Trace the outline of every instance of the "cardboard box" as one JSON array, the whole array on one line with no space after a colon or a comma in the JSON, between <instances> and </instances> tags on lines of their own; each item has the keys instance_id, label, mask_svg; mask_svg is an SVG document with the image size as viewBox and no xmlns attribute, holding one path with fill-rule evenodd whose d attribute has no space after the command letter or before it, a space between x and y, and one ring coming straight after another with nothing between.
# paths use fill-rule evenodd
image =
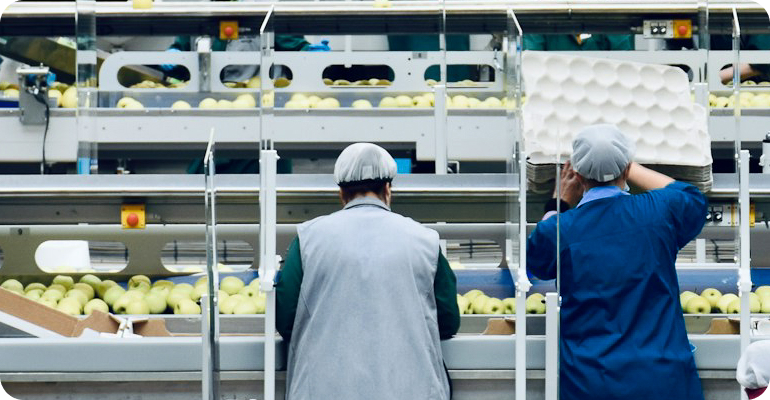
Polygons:
<instances>
[{"instance_id":1,"label":"cardboard box","mask_svg":"<svg viewBox=\"0 0 770 400\"><path fill-rule=\"evenodd\" d=\"M485 335L510 335L515 334L515 318L490 318L487 322L487 327L482 334Z\"/></svg>"},{"instance_id":2,"label":"cardboard box","mask_svg":"<svg viewBox=\"0 0 770 400\"><path fill-rule=\"evenodd\" d=\"M711 320L711 324L706 334L740 334L740 319L724 318L715 318Z\"/></svg>"},{"instance_id":3,"label":"cardboard box","mask_svg":"<svg viewBox=\"0 0 770 400\"><path fill-rule=\"evenodd\" d=\"M0 312L64 337L79 337L85 334L102 333L116 334L119 330L122 320L110 314L95 311L86 318L82 319L64 313L7 290L0 288ZM133 322L134 328L134 333L143 336L172 336L165 328L165 321L158 319L146 319Z\"/></svg>"}]
</instances>

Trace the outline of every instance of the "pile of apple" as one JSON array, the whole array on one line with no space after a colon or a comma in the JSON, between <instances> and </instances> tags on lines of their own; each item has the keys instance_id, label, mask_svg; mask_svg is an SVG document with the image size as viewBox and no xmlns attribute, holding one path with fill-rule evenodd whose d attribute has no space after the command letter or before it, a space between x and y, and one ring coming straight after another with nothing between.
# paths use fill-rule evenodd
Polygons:
<instances>
[{"instance_id":1,"label":"pile of apple","mask_svg":"<svg viewBox=\"0 0 770 400\"><path fill-rule=\"evenodd\" d=\"M224 99L218 100L211 98L206 98L199 102L198 108L205 109L247 109L256 107L256 99L250 94L242 94L232 101ZM137 100L131 97L122 97L117 103L115 107L125 109L135 109L139 110L144 109L143 104ZM171 109L191 109L192 107L188 102L181 100L172 103ZM272 101L272 98L268 99L268 96L264 96L263 101Z\"/></svg>"},{"instance_id":2,"label":"pile of apple","mask_svg":"<svg viewBox=\"0 0 770 400\"><path fill-rule=\"evenodd\" d=\"M352 82L344 79L332 80L328 78L324 78L323 81L325 85L330 86L389 86L392 84L389 80L385 79L372 78L367 80L360 80Z\"/></svg>"},{"instance_id":3,"label":"pile of apple","mask_svg":"<svg viewBox=\"0 0 770 400\"><path fill-rule=\"evenodd\" d=\"M457 299L458 307L461 314L515 314L515 298L510 298L500 299L488 296L478 289L473 289L463 295L458 294ZM544 314L546 310L545 301L545 297L539 293L535 293L526 298L526 312L530 314Z\"/></svg>"},{"instance_id":4,"label":"pile of apple","mask_svg":"<svg viewBox=\"0 0 770 400\"><path fill-rule=\"evenodd\" d=\"M770 92L763 93L751 92L741 92L739 96L739 103L742 108L770 108ZM709 98L709 106L713 108L733 108L735 105L735 95L725 96L718 96L710 93Z\"/></svg>"},{"instance_id":5,"label":"pile of apple","mask_svg":"<svg viewBox=\"0 0 770 400\"><path fill-rule=\"evenodd\" d=\"M290 99L289 101L284 104L284 108L291 109L307 109L311 108L320 109L333 109L340 108L340 103L336 98L330 97L322 98L313 94L309 96L301 93L295 93ZM364 100L368 105L368 107L355 107L355 101L354 104L354 108L371 108L371 105L368 101Z\"/></svg>"},{"instance_id":6,"label":"pile of apple","mask_svg":"<svg viewBox=\"0 0 770 400\"><path fill-rule=\"evenodd\" d=\"M723 295L719 290L713 288L709 288L702 291L700 295L690 291L686 291L680 294L680 302L684 313L693 314L708 314L712 312L730 314L736 314L740 313L741 307L741 302L739 297L735 294L729 293ZM750 296L749 300L751 313L770 313L770 286L761 286L756 289Z\"/></svg>"},{"instance_id":7,"label":"pile of apple","mask_svg":"<svg viewBox=\"0 0 770 400\"><path fill-rule=\"evenodd\" d=\"M208 292L207 277L202 277L193 285L185 283L177 284L167 280L159 280L152 282L147 276L137 275L130 278L125 289L112 280L103 280L96 276L87 273L76 284L71 276L57 275L49 286L35 282L25 286L16 279L5 280L0 287L70 315L89 315L93 310L133 315L173 313L178 314L201 314L199 303L202 296ZM255 279L248 286L240 278L229 276L222 279L218 293L220 314L254 314L265 313L266 296L259 291L259 281Z\"/></svg>"}]
</instances>

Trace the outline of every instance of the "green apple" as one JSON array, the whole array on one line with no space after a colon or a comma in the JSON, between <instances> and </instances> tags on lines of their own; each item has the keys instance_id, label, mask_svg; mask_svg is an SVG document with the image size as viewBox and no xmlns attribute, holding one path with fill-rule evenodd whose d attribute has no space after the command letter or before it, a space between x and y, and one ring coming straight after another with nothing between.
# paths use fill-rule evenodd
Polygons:
<instances>
[{"instance_id":1,"label":"green apple","mask_svg":"<svg viewBox=\"0 0 770 400\"><path fill-rule=\"evenodd\" d=\"M74 298L63 298L57 303L56 309L67 314L76 316L81 314L81 305L79 301Z\"/></svg>"},{"instance_id":2,"label":"green apple","mask_svg":"<svg viewBox=\"0 0 770 400\"><path fill-rule=\"evenodd\" d=\"M186 283L182 283L174 286L174 287L171 292L176 291L180 291L190 295L194 289L195 288L191 285Z\"/></svg>"},{"instance_id":3,"label":"green apple","mask_svg":"<svg viewBox=\"0 0 770 400\"><path fill-rule=\"evenodd\" d=\"M736 298L732 300L729 304L727 308L727 313L730 314L736 314L740 313L741 307L741 302L740 298Z\"/></svg>"},{"instance_id":4,"label":"green apple","mask_svg":"<svg viewBox=\"0 0 770 400\"><path fill-rule=\"evenodd\" d=\"M145 294L142 290L138 289L131 289L127 291L126 291L124 295L125 296L127 296L132 299L140 299L144 298Z\"/></svg>"},{"instance_id":5,"label":"green apple","mask_svg":"<svg viewBox=\"0 0 770 400\"><path fill-rule=\"evenodd\" d=\"M538 293L534 293L528 297L525 301L526 313L537 314L544 314L546 311L545 298L542 294Z\"/></svg>"},{"instance_id":6,"label":"green apple","mask_svg":"<svg viewBox=\"0 0 770 400\"><path fill-rule=\"evenodd\" d=\"M696 296L690 298L686 304L685 309L688 314L706 314L710 313L712 307L710 302L705 298L701 296Z\"/></svg>"},{"instance_id":7,"label":"green apple","mask_svg":"<svg viewBox=\"0 0 770 400\"><path fill-rule=\"evenodd\" d=\"M219 305L220 313L225 314L232 314L234 309L239 302L248 300L244 296L237 294L231 295L227 298L221 301Z\"/></svg>"},{"instance_id":8,"label":"green apple","mask_svg":"<svg viewBox=\"0 0 770 400\"><path fill-rule=\"evenodd\" d=\"M36 301L41 299L41 296L42 292L38 290L32 290L28 292L23 295L28 299Z\"/></svg>"},{"instance_id":9,"label":"green apple","mask_svg":"<svg viewBox=\"0 0 770 400\"><path fill-rule=\"evenodd\" d=\"M456 299L457 297L457 301L459 312L462 314L466 314L466 312L470 304L470 301L461 295L457 294Z\"/></svg>"},{"instance_id":10,"label":"green apple","mask_svg":"<svg viewBox=\"0 0 770 400\"><path fill-rule=\"evenodd\" d=\"M100 311L105 313L109 313L109 307L106 302L100 299L92 299L85 305L84 310L84 315L89 315L95 310Z\"/></svg>"},{"instance_id":11,"label":"green apple","mask_svg":"<svg viewBox=\"0 0 770 400\"><path fill-rule=\"evenodd\" d=\"M143 315L150 314L150 309L148 303L143 299L136 299L129 302L126 307L125 313L131 315Z\"/></svg>"},{"instance_id":12,"label":"green apple","mask_svg":"<svg viewBox=\"0 0 770 400\"><path fill-rule=\"evenodd\" d=\"M505 307L505 314L515 314L516 306L516 302L515 298L511 297L503 299L503 303Z\"/></svg>"},{"instance_id":13,"label":"green apple","mask_svg":"<svg viewBox=\"0 0 770 400\"><path fill-rule=\"evenodd\" d=\"M760 313L761 311L761 304L760 297L755 293L749 293L750 311L752 313Z\"/></svg>"},{"instance_id":14,"label":"green apple","mask_svg":"<svg viewBox=\"0 0 770 400\"><path fill-rule=\"evenodd\" d=\"M147 304L149 308L149 313L154 314L160 314L164 313L167 307L166 297L159 293L151 291L144 298L144 300Z\"/></svg>"},{"instance_id":15,"label":"green apple","mask_svg":"<svg viewBox=\"0 0 770 400\"><path fill-rule=\"evenodd\" d=\"M760 298L761 304L761 308L760 312L764 314L770 314L770 295L765 296Z\"/></svg>"},{"instance_id":16,"label":"green apple","mask_svg":"<svg viewBox=\"0 0 770 400\"><path fill-rule=\"evenodd\" d=\"M14 279L9 279L5 281L0 286L1 287L7 290L18 293L23 295L24 293L24 286L18 280Z\"/></svg>"},{"instance_id":17,"label":"green apple","mask_svg":"<svg viewBox=\"0 0 770 400\"><path fill-rule=\"evenodd\" d=\"M202 285L206 286L208 282L208 277L206 276L204 276L200 278L195 282L194 287L197 287Z\"/></svg>"},{"instance_id":18,"label":"green apple","mask_svg":"<svg viewBox=\"0 0 770 400\"><path fill-rule=\"evenodd\" d=\"M101 279L94 275L90 274L87 274L80 278L79 283L84 283L90 285L94 290L95 292L98 288L98 286L101 282Z\"/></svg>"},{"instance_id":19,"label":"green apple","mask_svg":"<svg viewBox=\"0 0 770 400\"><path fill-rule=\"evenodd\" d=\"M195 286L194 290L190 294L190 299L194 301L198 302L200 299L204 294L208 294L208 288L206 284L200 284L202 285Z\"/></svg>"},{"instance_id":20,"label":"green apple","mask_svg":"<svg viewBox=\"0 0 770 400\"><path fill-rule=\"evenodd\" d=\"M720 291L716 289L712 288L708 288L702 291L701 296L702 297L709 301L712 309L717 309L717 304L722 295Z\"/></svg>"},{"instance_id":21,"label":"green apple","mask_svg":"<svg viewBox=\"0 0 770 400\"><path fill-rule=\"evenodd\" d=\"M233 310L233 314L257 314L257 305L254 301L248 300L241 301L237 303Z\"/></svg>"},{"instance_id":22,"label":"green apple","mask_svg":"<svg viewBox=\"0 0 770 400\"><path fill-rule=\"evenodd\" d=\"M474 315L475 314L482 314L486 303L489 299L489 297L483 294L476 296L471 302Z\"/></svg>"},{"instance_id":23,"label":"green apple","mask_svg":"<svg viewBox=\"0 0 770 400\"><path fill-rule=\"evenodd\" d=\"M201 312L200 306L190 299L188 298L184 298L179 301L174 308L174 314L200 314Z\"/></svg>"},{"instance_id":24,"label":"green apple","mask_svg":"<svg viewBox=\"0 0 770 400\"><path fill-rule=\"evenodd\" d=\"M84 307L90 299L89 299L85 293L78 289L72 289L65 294L65 298L74 298L79 301L81 307Z\"/></svg>"},{"instance_id":25,"label":"green apple","mask_svg":"<svg viewBox=\"0 0 770 400\"><path fill-rule=\"evenodd\" d=\"M259 314L264 314L266 309L266 304L267 300L266 297L257 297L259 298L254 298L250 300L256 305L257 309L256 313Z\"/></svg>"},{"instance_id":26,"label":"green apple","mask_svg":"<svg viewBox=\"0 0 770 400\"><path fill-rule=\"evenodd\" d=\"M74 284L74 279L70 276L60 275L58 275L53 278L52 284L59 284L61 285L67 290L71 289Z\"/></svg>"},{"instance_id":27,"label":"green apple","mask_svg":"<svg viewBox=\"0 0 770 400\"><path fill-rule=\"evenodd\" d=\"M501 299L494 298L489 298L485 303L483 314L504 314L505 307Z\"/></svg>"},{"instance_id":28,"label":"green apple","mask_svg":"<svg viewBox=\"0 0 770 400\"><path fill-rule=\"evenodd\" d=\"M57 306L58 301L52 298L42 298L42 296L39 300L39 303L55 309Z\"/></svg>"},{"instance_id":29,"label":"green apple","mask_svg":"<svg viewBox=\"0 0 770 400\"><path fill-rule=\"evenodd\" d=\"M263 297L267 296L264 293L260 292L258 287L255 287L247 286L243 288L236 294L239 294L245 297L254 299L257 298Z\"/></svg>"},{"instance_id":30,"label":"green apple","mask_svg":"<svg viewBox=\"0 0 770 400\"><path fill-rule=\"evenodd\" d=\"M234 276L226 276L220 283L220 289L225 291L230 295L238 293L242 289L243 289L245 285L243 281L239 278Z\"/></svg>"},{"instance_id":31,"label":"green apple","mask_svg":"<svg viewBox=\"0 0 770 400\"><path fill-rule=\"evenodd\" d=\"M158 286L152 287L147 295L151 294L155 294L160 296L163 297L164 301L167 298L171 291L171 287L169 287L164 285L162 286Z\"/></svg>"},{"instance_id":32,"label":"green apple","mask_svg":"<svg viewBox=\"0 0 770 400\"><path fill-rule=\"evenodd\" d=\"M158 287L166 287L170 290L175 286L174 283L168 280L156 280L152 285L153 288Z\"/></svg>"},{"instance_id":33,"label":"green apple","mask_svg":"<svg viewBox=\"0 0 770 400\"><path fill-rule=\"evenodd\" d=\"M125 293L116 299L112 305L112 309L114 313L119 314L126 314L126 310L129 304L139 299L128 296Z\"/></svg>"},{"instance_id":34,"label":"green apple","mask_svg":"<svg viewBox=\"0 0 770 400\"><path fill-rule=\"evenodd\" d=\"M116 300L125 294L126 290L119 286L115 286L108 288L102 297L103 299L108 305L113 306Z\"/></svg>"},{"instance_id":35,"label":"green apple","mask_svg":"<svg viewBox=\"0 0 770 400\"><path fill-rule=\"evenodd\" d=\"M89 301L95 297L95 291L91 285L84 283L75 283L72 288L74 290L79 290L83 292L87 296Z\"/></svg>"},{"instance_id":36,"label":"green apple","mask_svg":"<svg viewBox=\"0 0 770 400\"><path fill-rule=\"evenodd\" d=\"M51 284L48 288L48 290L55 290L59 291L62 295L62 296L66 293L68 289L63 285L59 284Z\"/></svg>"},{"instance_id":37,"label":"green apple","mask_svg":"<svg viewBox=\"0 0 770 400\"><path fill-rule=\"evenodd\" d=\"M730 304L733 300L738 299L737 295L730 293L728 293L723 295L720 299L717 304L717 307L721 313L728 313L728 308Z\"/></svg>"},{"instance_id":38,"label":"green apple","mask_svg":"<svg viewBox=\"0 0 770 400\"><path fill-rule=\"evenodd\" d=\"M105 294L107 290L114 286L118 286L116 282L112 280L102 280L98 285L96 289L96 290L98 297L103 299Z\"/></svg>"},{"instance_id":39,"label":"green apple","mask_svg":"<svg viewBox=\"0 0 770 400\"><path fill-rule=\"evenodd\" d=\"M130 278L128 282L128 288L131 289L135 288L139 286L140 286L140 282L144 282L147 286L151 286L151 282L150 278L145 275L135 275Z\"/></svg>"},{"instance_id":40,"label":"green apple","mask_svg":"<svg viewBox=\"0 0 770 400\"><path fill-rule=\"evenodd\" d=\"M698 295L690 291L685 291L680 294L680 304L683 312L686 312L686 308L685 308L688 301L693 297L697 296Z\"/></svg>"},{"instance_id":41,"label":"green apple","mask_svg":"<svg viewBox=\"0 0 770 400\"><path fill-rule=\"evenodd\" d=\"M30 291L31 290L41 290L43 293L47 288L47 287L41 283L35 282L29 284L24 288L25 293Z\"/></svg>"},{"instance_id":42,"label":"green apple","mask_svg":"<svg viewBox=\"0 0 770 400\"><path fill-rule=\"evenodd\" d=\"M46 290L38 289L32 289L27 291L26 291L25 295L29 294L36 295L37 295L37 298L40 298L45 291Z\"/></svg>"},{"instance_id":43,"label":"green apple","mask_svg":"<svg viewBox=\"0 0 770 400\"><path fill-rule=\"evenodd\" d=\"M50 299L54 301L55 302L57 302L63 298L65 296L60 292L61 291L48 289L41 295L41 299Z\"/></svg>"},{"instance_id":44,"label":"green apple","mask_svg":"<svg viewBox=\"0 0 770 400\"><path fill-rule=\"evenodd\" d=\"M175 289L170 292L166 299L168 307L175 310L177 304L182 300L186 299L190 301L190 295L187 291L177 290Z\"/></svg>"},{"instance_id":45,"label":"green apple","mask_svg":"<svg viewBox=\"0 0 770 400\"><path fill-rule=\"evenodd\" d=\"M473 289L464 294L464 297L470 301L472 302L477 296L485 294L480 290L476 289Z\"/></svg>"},{"instance_id":46,"label":"green apple","mask_svg":"<svg viewBox=\"0 0 770 400\"><path fill-rule=\"evenodd\" d=\"M757 288L756 288L754 292L755 293L761 298L765 297L766 296L770 296L770 286L761 286Z\"/></svg>"}]
</instances>

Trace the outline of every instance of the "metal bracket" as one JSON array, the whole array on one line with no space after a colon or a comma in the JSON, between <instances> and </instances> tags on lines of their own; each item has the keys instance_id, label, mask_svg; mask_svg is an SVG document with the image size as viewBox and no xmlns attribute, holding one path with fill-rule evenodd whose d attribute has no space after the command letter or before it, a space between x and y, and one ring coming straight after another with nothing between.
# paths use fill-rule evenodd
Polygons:
<instances>
[{"instance_id":1,"label":"metal bracket","mask_svg":"<svg viewBox=\"0 0 770 400\"><path fill-rule=\"evenodd\" d=\"M44 125L47 119L46 114L46 107L45 103L49 102L48 95L48 85L47 81L49 73L49 67L39 66L37 67L21 67L17 69L19 84L19 98L20 120L23 125Z\"/></svg>"}]
</instances>

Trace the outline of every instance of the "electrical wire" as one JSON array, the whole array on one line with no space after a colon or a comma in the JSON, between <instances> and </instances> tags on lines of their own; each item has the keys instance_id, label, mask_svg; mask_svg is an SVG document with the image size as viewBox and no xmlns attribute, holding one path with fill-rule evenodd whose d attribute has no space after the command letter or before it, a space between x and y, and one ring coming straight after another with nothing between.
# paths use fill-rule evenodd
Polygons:
<instances>
[{"instance_id":1,"label":"electrical wire","mask_svg":"<svg viewBox=\"0 0 770 400\"><path fill-rule=\"evenodd\" d=\"M33 97L40 103L44 105L45 109L45 126L43 134L42 145L42 158L40 166L40 171L41 175L45 175L46 157L46 152L45 148L46 146L47 136L49 128L50 114L50 107L47 100L47 96L44 96L43 92L39 91L37 94L33 94Z\"/></svg>"}]
</instances>

